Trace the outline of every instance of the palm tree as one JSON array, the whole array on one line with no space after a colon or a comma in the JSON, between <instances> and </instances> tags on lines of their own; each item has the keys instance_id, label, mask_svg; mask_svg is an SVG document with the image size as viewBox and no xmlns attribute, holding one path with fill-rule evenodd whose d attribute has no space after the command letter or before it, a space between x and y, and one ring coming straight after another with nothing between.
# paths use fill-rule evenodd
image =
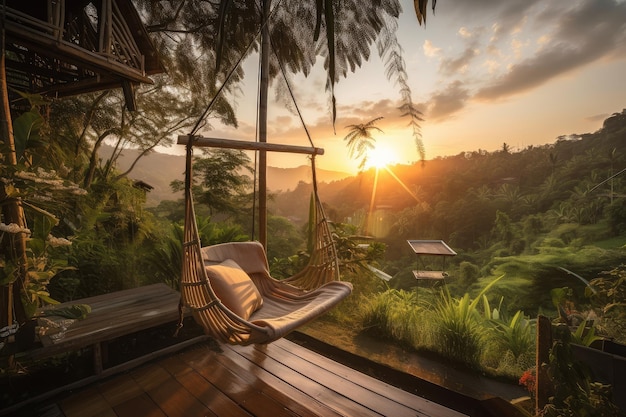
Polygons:
<instances>
[{"instance_id":1,"label":"palm tree","mask_svg":"<svg viewBox=\"0 0 626 417\"><path fill-rule=\"evenodd\" d=\"M180 0L167 3L151 0L137 0L148 17L150 32L163 34L159 43L173 49L172 58L173 67L193 84L204 84L209 97L215 96L215 80L226 80L226 69L235 68L233 81L241 80L243 72L237 65L238 59L258 50L261 51L258 137L260 142L266 142L266 129L267 87L270 81L282 73L302 73L306 76L310 73L319 57L323 57L327 74L326 89L329 94L333 126L336 119L336 104L334 88L338 80L362 65L370 56L371 47L375 42L380 57L385 63L387 76L396 78L402 99L401 112L409 118L420 159L425 159L420 129L421 114L413 103L401 49L396 36L397 22L401 9L400 0L382 0L374 2L364 2L357 0L273 0L246 1L224 0L212 2L201 0ZM259 207L260 241L264 242L265 159L264 152L259 153ZM415 13L419 24L425 23L428 0L414 0ZM216 65L208 67L202 64L213 61Z\"/></svg>"},{"instance_id":2,"label":"palm tree","mask_svg":"<svg viewBox=\"0 0 626 417\"><path fill-rule=\"evenodd\" d=\"M384 118L382 117L378 117L366 123L349 125L345 127L351 130L344 138L347 143L351 157L355 159L360 159L359 170L362 170L366 165L368 158L368 153L374 149L376 141L372 134L373 131L384 132L374 124Z\"/></svg>"}]
</instances>

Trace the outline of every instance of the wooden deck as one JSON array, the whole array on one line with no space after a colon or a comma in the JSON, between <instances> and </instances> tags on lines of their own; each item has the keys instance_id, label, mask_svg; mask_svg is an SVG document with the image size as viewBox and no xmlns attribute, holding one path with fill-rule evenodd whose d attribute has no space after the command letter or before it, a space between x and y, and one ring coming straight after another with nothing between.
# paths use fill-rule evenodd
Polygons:
<instances>
[{"instance_id":1,"label":"wooden deck","mask_svg":"<svg viewBox=\"0 0 626 417\"><path fill-rule=\"evenodd\" d=\"M371 416L452 417L465 415L397 388L349 368L287 340L283 339L266 346L250 346L246 347L201 343L178 353L142 366L131 371L76 391L42 407L46 417L158 417L229 416Z\"/></svg>"},{"instance_id":2,"label":"wooden deck","mask_svg":"<svg viewBox=\"0 0 626 417\"><path fill-rule=\"evenodd\" d=\"M97 375L103 372L103 359L106 355L107 342L122 336L167 323L174 322L179 319L179 306L180 294L164 284L160 283L101 295L65 303L51 307L52 312L55 308L69 307L74 304L86 304L91 307L91 311L86 318L71 325L64 333L63 337L56 339L46 336L40 336L42 347L25 352L24 357L35 359L40 359L87 347L92 347L94 356L94 371Z\"/></svg>"}]
</instances>

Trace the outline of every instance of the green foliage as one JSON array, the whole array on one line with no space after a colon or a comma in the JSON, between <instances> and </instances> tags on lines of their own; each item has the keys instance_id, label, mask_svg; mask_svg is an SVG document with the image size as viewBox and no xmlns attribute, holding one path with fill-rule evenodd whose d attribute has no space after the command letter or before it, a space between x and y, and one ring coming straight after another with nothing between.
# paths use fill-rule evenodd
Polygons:
<instances>
[{"instance_id":1,"label":"green foliage","mask_svg":"<svg viewBox=\"0 0 626 417\"><path fill-rule=\"evenodd\" d=\"M589 347L593 342L599 340L603 338L596 335L596 328L593 322L589 322L586 320L576 327L576 331L571 335L573 343Z\"/></svg>"},{"instance_id":2,"label":"green foliage","mask_svg":"<svg viewBox=\"0 0 626 417\"><path fill-rule=\"evenodd\" d=\"M75 202L75 218L65 220L67 225L74 234L69 264L77 269L63 274L65 283L78 278L79 286L73 291L60 290L66 294L80 297L91 296L141 285L145 273L148 277L152 270L142 262L144 255L153 248L153 242L150 238L156 226L150 214L142 211L141 206L145 201L145 196L143 191L133 186L132 182L124 178L113 179L109 178L100 178L91 185L90 193L81 200Z\"/></svg>"},{"instance_id":3,"label":"green foliage","mask_svg":"<svg viewBox=\"0 0 626 417\"><path fill-rule=\"evenodd\" d=\"M596 278L591 281L587 293L591 300L592 304L600 314L599 322L595 324L605 336L615 339L619 343L626 343L626 267L623 263L622 265L602 273Z\"/></svg>"},{"instance_id":4,"label":"green foliage","mask_svg":"<svg viewBox=\"0 0 626 417\"><path fill-rule=\"evenodd\" d=\"M209 208L210 214L223 213L233 214L239 212L241 208L236 199L246 193L251 185L250 177L245 174L252 172L249 158L243 151L224 149L207 150L203 153L203 157L195 157L193 161L193 182L192 186L196 204L202 204ZM173 191L184 191L184 185L182 181L176 180L171 183Z\"/></svg>"},{"instance_id":5,"label":"green foliage","mask_svg":"<svg viewBox=\"0 0 626 417\"><path fill-rule=\"evenodd\" d=\"M305 247L304 243L305 239L302 231L297 229L293 223L284 217L269 215L267 219L268 237L268 248L267 253L268 259L279 259L289 257L298 253L298 261L293 265L295 269L286 275L281 276L289 276L300 270L302 266L306 265L308 262L310 251L304 251Z\"/></svg>"},{"instance_id":6,"label":"green foliage","mask_svg":"<svg viewBox=\"0 0 626 417\"><path fill-rule=\"evenodd\" d=\"M515 359L525 354L534 352L535 346L535 320L532 320L525 316L523 311L519 310L508 320L504 314L500 314L500 310L494 310L489 319L494 331L492 336L498 341L503 351L510 351ZM488 307L488 302L485 297L483 301L484 305Z\"/></svg>"},{"instance_id":7,"label":"green foliage","mask_svg":"<svg viewBox=\"0 0 626 417\"><path fill-rule=\"evenodd\" d=\"M10 236L19 233L27 234L26 245L26 262L23 266L25 276L22 284L23 288L22 299L26 315L31 318L38 308L47 304L55 304L59 302L52 298L48 289L51 279L63 271L73 269L67 265L66 251L71 242L63 238L57 238L51 235L51 231L56 224L56 219L52 216L45 216L40 214L33 219L34 223L32 229L23 228L19 230L15 224L9 225L2 224L0 228L0 239L4 240L6 235ZM16 280L18 271L22 270L18 259L14 259L10 254L14 251L10 250L0 255L0 285L6 285Z\"/></svg>"},{"instance_id":8,"label":"green foliage","mask_svg":"<svg viewBox=\"0 0 626 417\"><path fill-rule=\"evenodd\" d=\"M366 237L355 234L356 230L355 226L350 225L343 223L335 223L333 226L333 233L341 270L356 274L363 273L369 274L368 264L376 265L384 256L386 247L383 243L374 241ZM362 243L367 241L367 245Z\"/></svg>"},{"instance_id":9,"label":"green foliage","mask_svg":"<svg viewBox=\"0 0 626 417\"><path fill-rule=\"evenodd\" d=\"M44 103L40 96L23 94L22 96L30 105L30 110L23 113L13 121L13 131L15 140L17 165L5 164L1 166L0 173L2 190L0 203L6 215L5 207L20 204L25 216L19 222L25 226L20 227L15 223L1 224L0 237L2 244L0 255L0 285L6 285L20 279L22 302L27 318L33 316L37 309L45 304L54 304L59 303L50 295L49 286L52 279L64 271L72 269L67 263L67 251L72 242L68 239L57 237L63 230L59 226L59 217L68 212L67 200L81 195L85 192L69 181L63 179L56 171L47 169L43 166L46 160L40 156L45 155L43 136L46 132L46 123L39 109Z\"/></svg>"},{"instance_id":10,"label":"green foliage","mask_svg":"<svg viewBox=\"0 0 626 417\"><path fill-rule=\"evenodd\" d=\"M168 233L161 237L158 245L156 245L152 251L146 254L146 261L153 266L155 273L150 282L165 282L173 288L178 288L182 269L183 255L182 244L184 237L184 230L181 224L174 223L170 225ZM243 233L240 226L223 223L212 222L210 218L206 217L197 217L196 222L200 239L202 246L207 246L222 243L248 240L248 236Z\"/></svg>"},{"instance_id":11,"label":"green foliage","mask_svg":"<svg viewBox=\"0 0 626 417\"><path fill-rule=\"evenodd\" d=\"M503 275L491 281L479 294L475 299L471 300L470 296L467 292L460 298L453 298L447 290L441 291L441 296L432 308L433 314L431 318L433 329L433 339L438 350L443 356L453 361L458 361L471 368L479 368L481 355L485 340L485 328L482 322L482 317L478 311L477 306L485 293L505 276Z\"/></svg>"},{"instance_id":12,"label":"green foliage","mask_svg":"<svg viewBox=\"0 0 626 417\"><path fill-rule=\"evenodd\" d=\"M372 295L366 298L364 297L362 303L362 320L364 328L375 335L383 337L408 346L415 346L420 332L420 318L418 302L416 293L402 290L388 289L386 291Z\"/></svg>"},{"instance_id":13,"label":"green foliage","mask_svg":"<svg viewBox=\"0 0 626 417\"><path fill-rule=\"evenodd\" d=\"M590 372L585 365L574 358L571 346L571 333L567 325L558 325L555 332L555 340L550 352L550 360L547 366L547 374L553 386L553 394L548 403L541 412L541 416L552 417L587 417L591 416L616 417L620 415L619 409L611 400L611 387L596 382L592 382Z\"/></svg>"},{"instance_id":14,"label":"green foliage","mask_svg":"<svg viewBox=\"0 0 626 417\"><path fill-rule=\"evenodd\" d=\"M433 338L436 342L437 350L445 357L452 361L458 362L475 369L479 368L481 355L484 345L485 330L480 321L480 317L467 293L461 298L452 298L449 293L443 291L441 299L435 307L433 316L434 332Z\"/></svg>"},{"instance_id":15,"label":"green foliage","mask_svg":"<svg viewBox=\"0 0 626 417\"><path fill-rule=\"evenodd\" d=\"M623 235L626 231L626 201L623 199L617 199L607 208L608 222L611 232L615 236L619 235Z\"/></svg>"},{"instance_id":16,"label":"green foliage","mask_svg":"<svg viewBox=\"0 0 626 417\"><path fill-rule=\"evenodd\" d=\"M459 266L458 278L462 286L463 286L467 289L471 285L475 283L480 275L480 271L478 266L468 261L462 261Z\"/></svg>"}]
</instances>

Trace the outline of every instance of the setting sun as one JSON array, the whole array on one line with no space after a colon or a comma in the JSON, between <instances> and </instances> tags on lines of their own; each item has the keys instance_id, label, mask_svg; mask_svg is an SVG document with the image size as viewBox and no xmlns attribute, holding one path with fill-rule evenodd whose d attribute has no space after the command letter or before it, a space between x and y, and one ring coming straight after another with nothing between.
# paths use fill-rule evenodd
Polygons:
<instances>
[{"instance_id":1,"label":"setting sun","mask_svg":"<svg viewBox=\"0 0 626 417\"><path fill-rule=\"evenodd\" d=\"M398 159L395 151L388 147L382 146L376 146L376 148L368 152L368 157L366 165L366 168L383 168L391 164L394 164L398 162Z\"/></svg>"}]
</instances>

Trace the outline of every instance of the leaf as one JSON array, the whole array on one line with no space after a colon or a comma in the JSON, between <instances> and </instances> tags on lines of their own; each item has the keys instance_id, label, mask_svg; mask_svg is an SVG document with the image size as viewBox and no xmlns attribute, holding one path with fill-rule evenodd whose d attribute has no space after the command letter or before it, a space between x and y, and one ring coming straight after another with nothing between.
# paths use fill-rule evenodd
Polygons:
<instances>
[{"instance_id":1,"label":"leaf","mask_svg":"<svg viewBox=\"0 0 626 417\"><path fill-rule=\"evenodd\" d=\"M492 315L490 305L487 297L485 296L487 295L483 295L483 300L484 316L488 319L492 319L494 315L493 313ZM494 308L494 314L495 312L496 311Z\"/></svg>"},{"instance_id":2,"label":"leaf","mask_svg":"<svg viewBox=\"0 0 626 417\"><path fill-rule=\"evenodd\" d=\"M336 120L336 99L334 93L334 85L336 82L336 73L335 28L335 21L332 0L325 0L325 6L324 10L326 29L328 54L329 60L329 66L328 71L332 101L332 122L334 127Z\"/></svg>"},{"instance_id":3,"label":"leaf","mask_svg":"<svg viewBox=\"0 0 626 417\"><path fill-rule=\"evenodd\" d=\"M45 302L53 305L60 304L60 302L52 298L48 295L43 294L39 295L38 293L38 297Z\"/></svg>"},{"instance_id":4,"label":"leaf","mask_svg":"<svg viewBox=\"0 0 626 417\"><path fill-rule=\"evenodd\" d=\"M478 295L473 301L471 304L471 308L474 309L480 300L483 294L485 294L488 290L505 276L505 274L504 274L490 282Z\"/></svg>"},{"instance_id":5,"label":"leaf","mask_svg":"<svg viewBox=\"0 0 626 417\"><path fill-rule=\"evenodd\" d=\"M426 22L427 11L426 11L428 4L428 0L414 0L414 5L416 16L420 25L423 23L425 26ZM436 0L433 0L432 5L432 9L434 13L436 4Z\"/></svg>"},{"instance_id":6,"label":"leaf","mask_svg":"<svg viewBox=\"0 0 626 417\"><path fill-rule=\"evenodd\" d=\"M29 203L26 201L22 201L22 204L28 207L38 213L44 216L54 224L52 226L58 225L59 221L57 217L53 214L39 207Z\"/></svg>"},{"instance_id":7,"label":"leaf","mask_svg":"<svg viewBox=\"0 0 626 417\"><path fill-rule=\"evenodd\" d=\"M225 37L225 27L228 14L231 4L231 0L221 0L218 13L218 32L216 38L216 72L218 72L221 65L222 56L222 52L224 47Z\"/></svg>"},{"instance_id":8,"label":"leaf","mask_svg":"<svg viewBox=\"0 0 626 417\"><path fill-rule=\"evenodd\" d=\"M324 12L323 10L324 6L323 0L316 0L316 25L314 31L314 41L318 41L320 33L321 32L322 16Z\"/></svg>"}]
</instances>

